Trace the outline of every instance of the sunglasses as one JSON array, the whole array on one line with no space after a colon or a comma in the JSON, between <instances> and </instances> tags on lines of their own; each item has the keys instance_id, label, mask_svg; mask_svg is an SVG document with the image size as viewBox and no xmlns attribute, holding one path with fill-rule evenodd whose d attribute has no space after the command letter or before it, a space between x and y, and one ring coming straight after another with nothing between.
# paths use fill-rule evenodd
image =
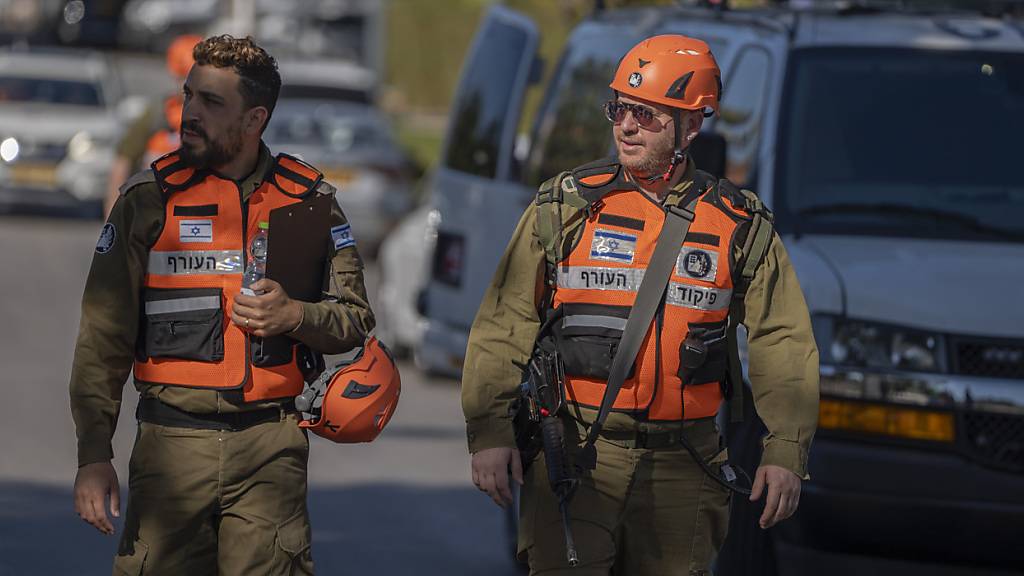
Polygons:
<instances>
[{"instance_id":1,"label":"sunglasses","mask_svg":"<svg viewBox=\"0 0 1024 576\"><path fill-rule=\"evenodd\" d=\"M644 105L627 103L616 100L610 100L604 104L605 114L608 120L615 124L621 123L624 119L627 112L630 112L638 125L644 128L655 128L660 127L661 122L656 119L656 110Z\"/></svg>"}]
</instances>

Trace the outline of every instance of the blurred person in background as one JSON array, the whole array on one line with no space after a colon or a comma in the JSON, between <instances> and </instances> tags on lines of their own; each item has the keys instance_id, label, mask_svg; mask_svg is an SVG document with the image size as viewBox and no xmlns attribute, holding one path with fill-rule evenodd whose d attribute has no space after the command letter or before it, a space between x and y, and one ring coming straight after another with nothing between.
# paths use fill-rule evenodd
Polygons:
<instances>
[{"instance_id":1,"label":"blurred person in background","mask_svg":"<svg viewBox=\"0 0 1024 576\"><path fill-rule=\"evenodd\" d=\"M623 57L611 85L615 97L604 106L618 154L560 174L544 183L520 220L471 327L461 390L475 485L502 507L513 503L508 474L521 486L518 552L527 556L531 574L707 576L727 533L731 492L739 490L715 420L725 398L736 411L745 392L735 327L742 322L748 330L749 373L755 404L769 431L749 499L767 502L758 524L764 530L791 516L797 507L818 415L818 357L805 300L783 245L771 226L771 217L754 195L697 169L688 150L705 117L718 111L721 88L720 71L707 43L674 34L645 39ZM626 327L646 274L663 265L667 278L652 300L653 321L634 333ZM569 453L553 465L524 435L520 411L543 415L544 434L561 427L565 435L550 454ZM555 367L530 380L555 391L535 411L521 395L521 381L553 351L561 356ZM579 566L572 567L559 506L568 501L568 524L578 547ZM668 225L683 238L680 246L654 251ZM612 360L631 340L640 348L634 362ZM621 389L605 395L616 372Z\"/></svg>"},{"instance_id":2,"label":"blurred person in background","mask_svg":"<svg viewBox=\"0 0 1024 576\"><path fill-rule=\"evenodd\" d=\"M166 67L176 86L176 91L158 102L154 102L130 125L118 144L109 177L108 190L104 203L104 216L108 215L119 194L119 188L131 174L148 165L161 156L177 149L180 145L180 129L183 101L180 88L193 64L192 50L203 38L197 35L182 35L173 40L166 52Z\"/></svg>"},{"instance_id":3,"label":"blurred person in background","mask_svg":"<svg viewBox=\"0 0 1024 576\"><path fill-rule=\"evenodd\" d=\"M364 286L361 260L340 207L333 200L330 230L322 230L331 263L322 301L304 303L290 298L278 283L264 277L250 286L255 295L242 295L244 260L258 248L246 245L276 208L335 192L316 169L285 154L274 157L260 138L275 107L281 83L276 61L250 39L225 36L207 38L194 48L195 63L185 80L180 149L162 157L123 184L97 244L83 298L81 321L70 381L71 406L78 439L78 473L74 485L75 508L80 517L106 535L116 531L108 514L120 516L119 488L111 446L126 378L132 372L140 398L136 416L139 422L130 464L128 512L114 565L115 574L312 574L311 535L306 502L308 443L293 399L322 368L321 354L339 354L358 346L375 324ZM323 274L322 265L308 274Z\"/></svg>"}]
</instances>

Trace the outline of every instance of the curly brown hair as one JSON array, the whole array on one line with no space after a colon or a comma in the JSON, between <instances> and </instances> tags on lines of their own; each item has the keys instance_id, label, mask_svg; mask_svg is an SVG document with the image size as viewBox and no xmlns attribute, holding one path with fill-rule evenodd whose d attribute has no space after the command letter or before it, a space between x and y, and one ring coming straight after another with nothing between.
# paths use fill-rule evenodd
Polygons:
<instances>
[{"instance_id":1,"label":"curly brown hair","mask_svg":"<svg viewBox=\"0 0 1024 576\"><path fill-rule=\"evenodd\" d=\"M193 50L193 56L196 65L210 65L220 68L232 68L239 76L239 90L246 104L250 108L261 106L268 110L268 123L273 111L281 88L281 80L276 60L250 37L240 38L225 34L208 38L197 44Z\"/></svg>"}]
</instances>

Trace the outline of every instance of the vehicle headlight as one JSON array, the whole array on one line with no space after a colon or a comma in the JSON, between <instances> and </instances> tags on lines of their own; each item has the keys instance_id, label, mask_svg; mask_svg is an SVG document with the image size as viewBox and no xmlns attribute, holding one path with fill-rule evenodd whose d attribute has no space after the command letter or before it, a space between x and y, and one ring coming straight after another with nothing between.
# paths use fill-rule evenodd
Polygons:
<instances>
[{"instance_id":1,"label":"vehicle headlight","mask_svg":"<svg viewBox=\"0 0 1024 576\"><path fill-rule=\"evenodd\" d=\"M75 134L68 143L68 155L74 162L81 162L85 161L95 149L96 144L91 136L86 132L82 131Z\"/></svg>"},{"instance_id":2,"label":"vehicle headlight","mask_svg":"<svg viewBox=\"0 0 1024 576\"><path fill-rule=\"evenodd\" d=\"M16 159L20 152L20 143L13 137L8 137L0 142L0 158L5 162L12 162Z\"/></svg>"},{"instance_id":3,"label":"vehicle headlight","mask_svg":"<svg viewBox=\"0 0 1024 576\"><path fill-rule=\"evenodd\" d=\"M885 324L826 315L816 315L812 321L822 363L840 366L922 372L947 372L945 340L941 334Z\"/></svg>"}]
</instances>

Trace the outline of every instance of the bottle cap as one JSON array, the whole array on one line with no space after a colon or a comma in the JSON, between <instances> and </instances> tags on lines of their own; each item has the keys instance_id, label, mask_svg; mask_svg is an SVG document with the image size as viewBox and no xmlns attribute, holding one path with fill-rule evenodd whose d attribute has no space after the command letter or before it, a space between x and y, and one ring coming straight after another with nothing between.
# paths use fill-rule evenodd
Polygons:
<instances>
[{"instance_id":1,"label":"bottle cap","mask_svg":"<svg viewBox=\"0 0 1024 576\"><path fill-rule=\"evenodd\" d=\"M261 230L268 230L269 226L269 222L265 221L262 221L258 222L258 228Z\"/></svg>"}]
</instances>

